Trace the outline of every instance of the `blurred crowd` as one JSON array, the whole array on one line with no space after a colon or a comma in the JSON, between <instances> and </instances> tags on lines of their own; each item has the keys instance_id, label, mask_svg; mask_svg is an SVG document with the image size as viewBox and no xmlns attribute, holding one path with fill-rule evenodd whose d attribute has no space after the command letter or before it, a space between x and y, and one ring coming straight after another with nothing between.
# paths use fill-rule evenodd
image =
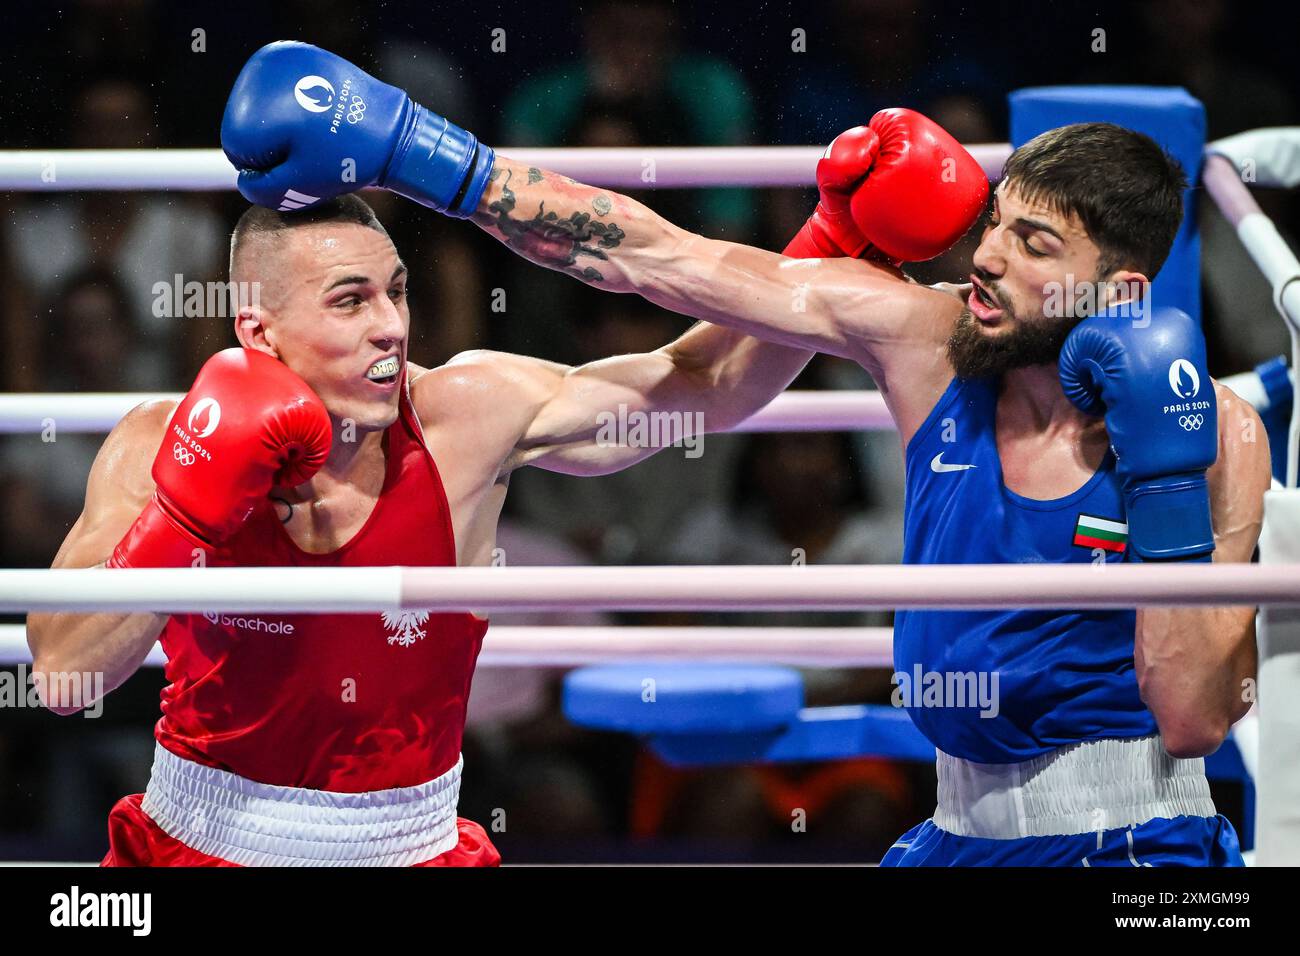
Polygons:
<instances>
[{"instance_id":1,"label":"blurred crowd","mask_svg":"<svg viewBox=\"0 0 1300 956\"><path fill-rule=\"evenodd\" d=\"M214 147L228 86L248 53L273 38L303 38L351 59L497 146L822 144L888 105L921 109L966 143L1007 139L1005 94L1019 87L1063 83L1139 83L1184 86L1206 104L1211 138L1261 126L1297 124L1300 87L1281 28L1260 18L1234 20L1225 0L1043 5L998 4L996 17L937 0L832 0L812 11L797 3L730 4L624 0L536 5L464 2L445 8L394 0L375 9L331 0L166 4L156 0L87 0L34 6L2 41L9 80L1 108L8 148ZM472 702L462 813L489 822L496 807L507 808L508 832L494 835L508 857L582 859L668 853L688 845L689 857L873 859L933 805L933 768L869 760L781 769L733 768L691 773L668 769L631 740L575 730L559 715L557 672L482 669ZM698 459L672 449L622 474L583 480L527 469L513 478L499 545L506 564L894 563L901 558L902 457L890 433L709 436ZM245 205L236 193L1 193L0 390L12 392L183 390L212 351L234 344L229 319L157 317L154 284L224 279L229 231ZM367 193L411 270L411 361L433 366L470 347L508 350L571 363L663 346L688 323L633 297L604 295L518 260L476 230L385 193ZM15 710L0 715L0 857L91 857L102 851L107 807L147 779L161 674L147 670L117 692L97 722ZM47 567L80 510L87 472L102 436L0 436L0 567ZM1201 204L1204 316L1214 375L1233 374L1286 350L1265 283L1211 203ZM670 220L708 235L780 250L816 203L810 190L721 189L637 194ZM809 704L887 701L887 671L808 671ZM673 624L889 624L889 615L680 615ZM818 358L795 388L872 388L861 368ZM920 281L958 281L968 272L975 232L945 256L910 270ZM1286 236L1300 225L1296 196L1259 194ZM574 613L530 622L639 622L636 617ZM809 811L808 834L791 839L791 808Z\"/></svg>"}]
</instances>

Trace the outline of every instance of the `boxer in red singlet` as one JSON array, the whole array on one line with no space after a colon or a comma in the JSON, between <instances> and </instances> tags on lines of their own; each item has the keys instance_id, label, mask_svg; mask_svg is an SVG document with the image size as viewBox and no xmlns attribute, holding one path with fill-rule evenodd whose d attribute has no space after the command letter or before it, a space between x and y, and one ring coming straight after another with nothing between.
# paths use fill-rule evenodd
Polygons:
<instances>
[{"instance_id":1,"label":"boxer in red singlet","mask_svg":"<svg viewBox=\"0 0 1300 956\"><path fill-rule=\"evenodd\" d=\"M432 370L408 364L407 271L386 232L362 199L347 195L297 215L250 207L232 239L231 280L260 283L257 304L241 306L234 327L241 346L210 358L182 403L150 403L134 409L109 434L89 477L85 508L60 550L53 567L488 565L510 473L525 464L580 475L618 471L658 450L600 443L600 413L702 412L708 430L725 430L762 407L792 380L811 355L702 323L657 352L611 358L578 368L512 355L474 351ZM101 671L108 691L126 681L159 639L168 658L153 770L147 792L122 799L111 813L106 865L495 865L500 857L479 825L456 817L466 699L487 621L471 614L59 614L31 614L28 626L36 671ZM61 713L76 709L56 699L46 704Z\"/></svg>"},{"instance_id":2,"label":"boxer in red singlet","mask_svg":"<svg viewBox=\"0 0 1300 956\"><path fill-rule=\"evenodd\" d=\"M629 466L658 449L603 443L610 417L701 413L705 431L725 431L767 404L805 365L812 353L702 323L656 352L612 357L577 368L501 353L472 352L428 371L407 363L406 269L382 225L362 200L347 194L289 214L253 206L241 220L232 239L231 281L258 284L259 296L239 309L234 328L240 345L210 358L181 404L145 404L128 414L107 438L89 477L85 509L60 550L53 567L489 565L509 475L526 464L575 475L604 474ZM491 865L500 859L481 828L455 817L466 698L487 621L472 615L193 615L60 613L28 616L35 672L101 671L109 691L128 679L159 639L169 660L153 770L146 793L121 800L111 815L108 865ZM888 258L858 268L895 275L898 260L936 256L963 234L979 210L986 186L977 165L946 133L909 111L886 111L831 145L821 165L823 202L786 251L793 258L842 254ZM860 236L849 209L851 187L871 200L857 215L908 239L888 254ZM716 242L718 271L748 251ZM957 190L946 173L955 156L972 171ZM559 233L527 245L533 254L566 247ZM802 306L791 299L791 323L803 324ZM46 706L69 713L75 706L53 698ZM523 169L518 180L532 182L542 173Z\"/></svg>"}]
</instances>

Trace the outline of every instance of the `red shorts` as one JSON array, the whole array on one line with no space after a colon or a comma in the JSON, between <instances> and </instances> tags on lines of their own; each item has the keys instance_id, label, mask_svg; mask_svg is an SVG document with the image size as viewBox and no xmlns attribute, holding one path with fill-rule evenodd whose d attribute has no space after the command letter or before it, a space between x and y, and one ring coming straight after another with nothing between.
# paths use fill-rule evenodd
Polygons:
<instances>
[{"instance_id":1,"label":"red shorts","mask_svg":"<svg viewBox=\"0 0 1300 956\"><path fill-rule=\"evenodd\" d=\"M110 813L108 824L110 848L100 865L106 867L174 866L215 867L238 866L193 849L165 833L142 809L143 794L133 794L119 800ZM464 818L457 818L458 845L430 860L415 865L423 867L488 867L500 865L500 855L480 825Z\"/></svg>"}]
</instances>

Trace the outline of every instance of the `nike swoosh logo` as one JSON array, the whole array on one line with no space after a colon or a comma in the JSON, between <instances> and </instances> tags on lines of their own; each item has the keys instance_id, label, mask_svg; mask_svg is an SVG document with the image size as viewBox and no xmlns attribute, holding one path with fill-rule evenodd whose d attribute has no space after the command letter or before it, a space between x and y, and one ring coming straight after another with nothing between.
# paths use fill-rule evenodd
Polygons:
<instances>
[{"instance_id":1,"label":"nike swoosh logo","mask_svg":"<svg viewBox=\"0 0 1300 956\"><path fill-rule=\"evenodd\" d=\"M943 453L938 453L931 461L930 466L932 471L936 473L941 473L962 471L978 467L973 464L950 464L942 462Z\"/></svg>"}]
</instances>

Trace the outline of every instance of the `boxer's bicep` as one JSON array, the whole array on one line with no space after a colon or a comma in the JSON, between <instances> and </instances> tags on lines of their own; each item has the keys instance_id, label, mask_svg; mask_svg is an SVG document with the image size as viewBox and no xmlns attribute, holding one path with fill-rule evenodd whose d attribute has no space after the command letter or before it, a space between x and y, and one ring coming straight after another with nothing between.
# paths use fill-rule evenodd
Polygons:
<instances>
[{"instance_id":1,"label":"boxer's bicep","mask_svg":"<svg viewBox=\"0 0 1300 956\"><path fill-rule=\"evenodd\" d=\"M819 310L826 315L825 321L839 329L839 334L858 351L853 357L876 364L888 361L897 354L947 341L960 305L954 297L936 289L896 277L883 266L852 260L828 260L826 264L836 266L819 291Z\"/></svg>"},{"instance_id":2,"label":"boxer's bicep","mask_svg":"<svg viewBox=\"0 0 1300 956\"><path fill-rule=\"evenodd\" d=\"M657 245L644 270L636 274L635 290L662 307L791 348L813 350L862 363L873 344L915 340L924 331L911 320L923 298L939 294L907 281L901 272L875 262L845 259L797 259L734 243L710 239L679 230Z\"/></svg>"},{"instance_id":3,"label":"boxer's bicep","mask_svg":"<svg viewBox=\"0 0 1300 956\"><path fill-rule=\"evenodd\" d=\"M1246 562L1251 560L1262 528L1264 495L1271 483L1271 461L1267 434L1256 410L1227 387L1216 381L1215 386L1218 405L1218 458L1207 472L1216 549L1215 561Z\"/></svg>"},{"instance_id":4,"label":"boxer's bicep","mask_svg":"<svg viewBox=\"0 0 1300 956\"><path fill-rule=\"evenodd\" d=\"M910 284L892 296L890 307L877 309L865 320L860 332L860 364L870 373L896 424L898 435L904 450L918 428L923 424L953 378L954 372L948 354L948 342L963 307L958 297L941 288Z\"/></svg>"},{"instance_id":5,"label":"boxer's bicep","mask_svg":"<svg viewBox=\"0 0 1300 956\"><path fill-rule=\"evenodd\" d=\"M484 350L475 350L457 355L443 365L411 377L410 399L431 449L436 455L453 456L462 461L461 472L500 475L512 470L519 445L547 397L564 366L534 358Z\"/></svg>"},{"instance_id":6,"label":"boxer's bicep","mask_svg":"<svg viewBox=\"0 0 1300 956\"><path fill-rule=\"evenodd\" d=\"M427 437L443 451L467 459L472 456L480 469L499 478L526 464L573 474L601 474L626 466L627 450L602 442L603 411L618 416L620 403L627 410L638 410L655 368L671 367L663 356L630 355L607 359L577 368L527 356L481 350L458 355L442 367L425 373L412 381L412 399Z\"/></svg>"},{"instance_id":7,"label":"boxer's bicep","mask_svg":"<svg viewBox=\"0 0 1300 956\"><path fill-rule=\"evenodd\" d=\"M91 567L104 562L141 512L153 491L152 464L168 420L175 406L175 402L149 402L132 409L111 431L96 457L89 474L83 510L62 544L52 564L53 568L80 568Z\"/></svg>"},{"instance_id":8,"label":"boxer's bicep","mask_svg":"<svg viewBox=\"0 0 1300 956\"><path fill-rule=\"evenodd\" d=\"M535 417L521 444L527 463L571 474L603 474L625 468L667 447L681 446L689 456L697 452L706 433L728 431L763 408L793 380L812 357L811 351L794 349L701 321L672 342L653 352L615 356L558 372L548 398Z\"/></svg>"},{"instance_id":9,"label":"boxer's bicep","mask_svg":"<svg viewBox=\"0 0 1300 956\"><path fill-rule=\"evenodd\" d=\"M620 470L664 448L658 415L676 410L681 421L694 393L686 386L670 358L663 351L611 357L576 367L554 367L544 383L545 393L519 442L514 466L528 465L573 475L598 475Z\"/></svg>"}]
</instances>

